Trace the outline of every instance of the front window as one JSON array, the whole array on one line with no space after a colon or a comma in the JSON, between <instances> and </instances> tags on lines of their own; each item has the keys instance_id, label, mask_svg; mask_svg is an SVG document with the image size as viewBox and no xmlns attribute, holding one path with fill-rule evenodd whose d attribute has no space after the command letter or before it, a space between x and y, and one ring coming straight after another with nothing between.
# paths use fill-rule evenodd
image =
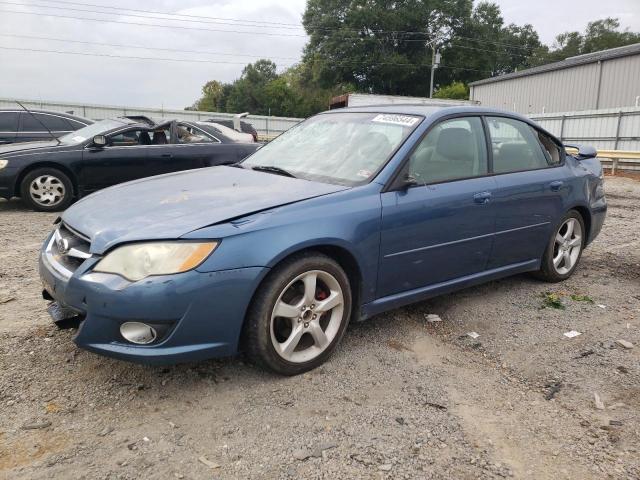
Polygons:
<instances>
[{"instance_id":1,"label":"front window","mask_svg":"<svg viewBox=\"0 0 640 480\"><path fill-rule=\"evenodd\" d=\"M63 136L59 139L63 144L72 145L80 144L92 138L97 135L100 135L120 127L125 127L127 123L114 119L100 121Z\"/></svg>"},{"instance_id":2,"label":"front window","mask_svg":"<svg viewBox=\"0 0 640 480\"><path fill-rule=\"evenodd\" d=\"M413 115L370 113L329 113L315 116L291 129L260 149L242 164L245 168L260 167L275 167L285 170L298 178L345 185L355 185L369 181L385 164L392 154L418 125L423 117Z\"/></svg>"},{"instance_id":3,"label":"front window","mask_svg":"<svg viewBox=\"0 0 640 480\"><path fill-rule=\"evenodd\" d=\"M487 175L488 171L487 152L485 137L482 122L479 117L466 117L444 121L432 128L420 143L410 158L409 167L409 174L420 184L429 184Z\"/></svg>"}]
</instances>

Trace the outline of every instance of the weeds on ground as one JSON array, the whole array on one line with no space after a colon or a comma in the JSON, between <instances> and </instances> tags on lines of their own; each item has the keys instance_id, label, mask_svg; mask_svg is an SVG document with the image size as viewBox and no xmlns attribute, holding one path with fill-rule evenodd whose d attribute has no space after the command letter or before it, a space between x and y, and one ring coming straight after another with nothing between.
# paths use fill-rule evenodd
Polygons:
<instances>
[{"instance_id":1,"label":"weeds on ground","mask_svg":"<svg viewBox=\"0 0 640 480\"><path fill-rule=\"evenodd\" d=\"M572 300L578 302L585 302L590 304L594 304L594 300L588 296L586 295L573 294L571 297Z\"/></svg>"},{"instance_id":2,"label":"weeds on ground","mask_svg":"<svg viewBox=\"0 0 640 480\"><path fill-rule=\"evenodd\" d=\"M542 298L542 308L551 308L564 310L566 308L559 294L550 292L545 292L541 294Z\"/></svg>"}]
</instances>

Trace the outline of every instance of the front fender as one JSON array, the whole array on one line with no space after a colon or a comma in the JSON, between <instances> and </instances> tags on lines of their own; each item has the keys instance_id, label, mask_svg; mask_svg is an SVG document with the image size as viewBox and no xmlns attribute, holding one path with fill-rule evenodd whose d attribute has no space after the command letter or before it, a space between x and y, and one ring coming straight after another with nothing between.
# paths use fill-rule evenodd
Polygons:
<instances>
[{"instance_id":1,"label":"front fender","mask_svg":"<svg viewBox=\"0 0 640 480\"><path fill-rule=\"evenodd\" d=\"M381 210L379 193L369 193L353 189L281 207L224 224L204 228L188 234L181 238L198 239L219 239L221 243L217 249L197 270L214 271L258 266L272 268L285 258L299 251L315 247L337 247L346 251L355 259L363 279L362 292L364 302L374 298L377 273L380 233L380 214ZM378 185L370 190L377 190Z\"/></svg>"}]
</instances>

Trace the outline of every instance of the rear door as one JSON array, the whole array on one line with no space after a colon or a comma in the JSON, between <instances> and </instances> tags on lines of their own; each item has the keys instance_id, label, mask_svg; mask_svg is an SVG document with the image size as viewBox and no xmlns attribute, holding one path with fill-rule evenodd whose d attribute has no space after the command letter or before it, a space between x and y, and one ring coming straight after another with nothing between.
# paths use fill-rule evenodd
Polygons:
<instances>
[{"instance_id":1,"label":"rear door","mask_svg":"<svg viewBox=\"0 0 640 480\"><path fill-rule=\"evenodd\" d=\"M19 122L20 112L0 112L0 144L7 143L11 143L15 141L17 131Z\"/></svg>"},{"instance_id":2,"label":"rear door","mask_svg":"<svg viewBox=\"0 0 640 480\"><path fill-rule=\"evenodd\" d=\"M558 145L551 139L524 122L506 117L485 117L491 139L493 158L493 169L497 186L494 196L494 203L496 211L496 234L488 268L496 268L536 259L541 257L549 239L552 230L562 213L563 205L569 191L569 176L564 163L564 156ZM547 145L543 149L542 138Z\"/></svg>"},{"instance_id":3,"label":"rear door","mask_svg":"<svg viewBox=\"0 0 640 480\"><path fill-rule=\"evenodd\" d=\"M488 173L488 160L487 145L480 117L472 116L445 120L430 130L418 145L400 174L404 176L408 174L416 180L417 186L382 193L382 226L379 277L377 297L381 297L453 280L485 271L492 244L495 222L495 212L492 202L492 193L495 188L495 181Z\"/></svg>"}]
</instances>

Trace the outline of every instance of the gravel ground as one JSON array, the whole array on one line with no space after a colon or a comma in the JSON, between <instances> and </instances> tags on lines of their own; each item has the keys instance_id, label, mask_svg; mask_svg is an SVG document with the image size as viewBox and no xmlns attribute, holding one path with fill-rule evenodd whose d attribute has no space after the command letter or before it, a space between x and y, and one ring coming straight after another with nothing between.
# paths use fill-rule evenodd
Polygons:
<instances>
[{"instance_id":1,"label":"gravel ground","mask_svg":"<svg viewBox=\"0 0 640 480\"><path fill-rule=\"evenodd\" d=\"M58 331L48 320L36 271L37 250L56 215L29 212L18 202L0 202L0 478L166 479L171 478L424 478L639 479L640 471L640 182L623 178L606 179L610 211L602 234L583 256L581 267L570 281L550 286L524 275L498 281L402 309L351 326L335 356L322 368L295 378L279 378L256 369L237 358L164 368L139 366L104 358L74 348L72 331ZM560 300L564 309L543 308L544 298ZM572 329L583 334L570 340L562 334ZM428 322L427 314L439 314L442 322ZM624 348L616 340L632 342L634 348ZM479 333L477 340L466 335L472 331Z\"/></svg>"}]
</instances>

